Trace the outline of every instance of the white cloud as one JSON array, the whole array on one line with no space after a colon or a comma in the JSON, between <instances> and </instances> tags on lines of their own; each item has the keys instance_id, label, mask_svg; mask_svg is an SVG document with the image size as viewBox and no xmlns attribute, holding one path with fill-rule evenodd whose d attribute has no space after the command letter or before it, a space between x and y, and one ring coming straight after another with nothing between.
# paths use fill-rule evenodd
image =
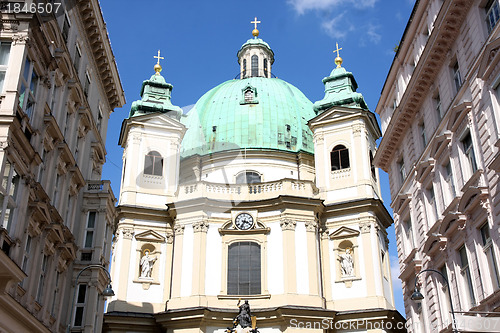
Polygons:
<instances>
[{"instance_id":1,"label":"white cloud","mask_svg":"<svg viewBox=\"0 0 500 333\"><path fill-rule=\"evenodd\" d=\"M288 2L295 10L299 15L303 15L306 11L315 10L324 11L328 11L340 5L352 5L357 8L366 8L373 7L378 0L288 0Z\"/></svg>"},{"instance_id":2,"label":"white cloud","mask_svg":"<svg viewBox=\"0 0 500 333\"><path fill-rule=\"evenodd\" d=\"M340 23L342 20L345 13L346 12L344 12L331 19L323 21L321 24L322 27L328 35L334 38L340 39L346 36L347 31L344 29L340 28Z\"/></svg>"},{"instance_id":3,"label":"white cloud","mask_svg":"<svg viewBox=\"0 0 500 333\"><path fill-rule=\"evenodd\" d=\"M372 43L377 44L379 43L382 37L377 31L379 28L379 26L376 26L370 23L369 25L368 23L367 34L368 38Z\"/></svg>"}]
</instances>

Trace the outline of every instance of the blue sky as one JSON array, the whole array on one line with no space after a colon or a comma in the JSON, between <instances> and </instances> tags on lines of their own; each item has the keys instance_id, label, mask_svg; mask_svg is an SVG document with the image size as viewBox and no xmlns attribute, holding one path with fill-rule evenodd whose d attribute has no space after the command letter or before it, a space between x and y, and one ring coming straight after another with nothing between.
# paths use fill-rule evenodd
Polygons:
<instances>
[{"instance_id":1,"label":"blue sky","mask_svg":"<svg viewBox=\"0 0 500 333\"><path fill-rule=\"evenodd\" d=\"M374 111L387 74L395 54L394 47L399 43L414 4L415 0L309 0L201 1L106 0L100 2L125 93L127 103L111 115L106 142L107 162L103 169L103 179L110 179L115 196L119 194L122 159L122 149L117 145L121 123L128 115L131 103L138 99L142 81L148 79L154 72L155 56L159 48L165 59L161 62L163 69L162 74L174 87L172 94L172 104L184 107L194 104L206 92L220 83L234 78L239 72L236 53L244 42L251 37L253 26L250 22L256 16L262 22L259 26L260 37L269 43L275 54L275 62L272 69L273 74L297 87L313 102L322 99L324 95L324 87L321 80L335 67L333 50L337 41L342 49L339 53L344 60L343 67L354 74L359 87L358 92L362 93L370 109ZM392 226L389 231L392 274L397 309L404 315L401 287L398 278L396 243ZM390 195L387 176L383 175L381 180L384 201L390 212Z\"/></svg>"}]
</instances>

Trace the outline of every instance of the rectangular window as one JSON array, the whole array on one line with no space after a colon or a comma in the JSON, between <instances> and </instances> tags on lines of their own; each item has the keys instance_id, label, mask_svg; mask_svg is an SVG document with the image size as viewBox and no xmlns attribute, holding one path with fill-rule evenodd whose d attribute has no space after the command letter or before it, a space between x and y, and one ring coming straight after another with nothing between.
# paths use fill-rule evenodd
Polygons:
<instances>
[{"instance_id":1,"label":"rectangular window","mask_svg":"<svg viewBox=\"0 0 500 333\"><path fill-rule=\"evenodd\" d=\"M261 293L261 250L260 245L254 242L240 242L231 244L228 248L228 295L252 295Z\"/></svg>"},{"instance_id":2,"label":"rectangular window","mask_svg":"<svg viewBox=\"0 0 500 333\"><path fill-rule=\"evenodd\" d=\"M458 61L457 60L453 66L452 65L453 79L456 91L457 94L462 85L462 80L460 72L459 67Z\"/></svg>"},{"instance_id":3,"label":"rectangular window","mask_svg":"<svg viewBox=\"0 0 500 333\"><path fill-rule=\"evenodd\" d=\"M53 317L55 316L55 312L57 300L57 298L59 291L59 285L60 273L58 272L56 272L55 283L53 291L52 303L51 308L51 312L50 312Z\"/></svg>"},{"instance_id":4,"label":"rectangular window","mask_svg":"<svg viewBox=\"0 0 500 333\"><path fill-rule=\"evenodd\" d=\"M401 182L403 183L406 178L406 171L404 161L405 160L401 157L397 164L398 164L398 168Z\"/></svg>"},{"instance_id":5,"label":"rectangular window","mask_svg":"<svg viewBox=\"0 0 500 333\"><path fill-rule=\"evenodd\" d=\"M0 41L0 93L2 93L8 64L10 53L11 43L9 42Z\"/></svg>"},{"instance_id":6,"label":"rectangular window","mask_svg":"<svg viewBox=\"0 0 500 333\"><path fill-rule=\"evenodd\" d=\"M493 244L492 240L490 236L490 229L488 223L485 223L480 229L483 251L486 256L489 268L490 275L492 280L492 284L495 290L500 289L500 277L496 257L494 251Z\"/></svg>"},{"instance_id":7,"label":"rectangular window","mask_svg":"<svg viewBox=\"0 0 500 333\"><path fill-rule=\"evenodd\" d=\"M499 3L498 0L490 0L486 6L485 8L486 10L486 20L488 31L488 33L491 33L493 29L499 21L500 17Z\"/></svg>"},{"instance_id":8,"label":"rectangular window","mask_svg":"<svg viewBox=\"0 0 500 333\"><path fill-rule=\"evenodd\" d=\"M467 253L465 245L459 249L460 263L460 265L461 273L464 279L464 282L465 286L469 299L470 304L471 306L475 306L476 302L474 293L473 288L473 284L471 275L470 268L468 261Z\"/></svg>"},{"instance_id":9,"label":"rectangular window","mask_svg":"<svg viewBox=\"0 0 500 333\"><path fill-rule=\"evenodd\" d=\"M97 213L94 211L88 212L88 216L86 230L85 235L84 248L92 248L93 244L93 239Z\"/></svg>"},{"instance_id":10,"label":"rectangular window","mask_svg":"<svg viewBox=\"0 0 500 333\"><path fill-rule=\"evenodd\" d=\"M0 187L0 226L6 229L8 233L12 232L14 219L13 218L15 209L17 205L16 200L19 184L20 177L15 170L14 166L7 160L4 165Z\"/></svg>"},{"instance_id":11,"label":"rectangular window","mask_svg":"<svg viewBox=\"0 0 500 333\"><path fill-rule=\"evenodd\" d=\"M64 18L62 29L61 33L64 40L66 42L68 41L70 26L70 22L67 13L65 13Z\"/></svg>"},{"instance_id":12,"label":"rectangular window","mask_svg":"<svg viewBox=\"0 0 500 333\"><path fill-rule=\"evenodd\" d=\"M91 82L90 77L88 72L86 72L84 86L84 93L87 98L89 94L89 92Z\"/></svg>"},{"instance_id":13,"label":"rectangular window","mask_svg":"<svg viewBox=\"0 0 500 333\"><path fill-rule=\"evenodd\" d=\"M36 94L38 83L38 76L35 71L32 61L27 57L24 66L23 75L21 76L20 81L21 83L19 93L19 105L23 111L30 119L32 118L36 100Z\"/></svg>"},{"instance_id":14,"label":"rectangular window","mask_svg":"<svg viewBox=\"0 0 500 333\"><path fill-rule=\"evenodd\" d=\"M427 144L426 132L425 127L425 123L422 121L419 125L419 132L422 138L423 147L425 148Z\"/></svg>"},{"instance_id":15,"label":"rectangular window","mask_svg":"<svg viewBox=\"0 0 500 333\"><path fill-rule=\"evenodd\" d=\"M410 251L414 249L415 247L414 236L413 238L412 223L411 218L408 218L405 222L405 226L406 238L410 248Z\"/></svg>"},{"instance_id":16,"label":"rectangular window","mask_svg":"<svg viewBox=\"0 0 500 333\"><path fill-rule=\"evenodd\" d=\"M477 171L477 167L474 150L473 144L470 132L470 130L463 138L461 141L463 148L464 153L468 161L469 166L471 173L473 173Z\"/></svg>"},{"instance_id":17,"label":"rectangular window","mask_svg":"<svg viewBox=\"0 0 500 333\"><path fill-rule=\"evenodd\" d=\"M56 176L53 193L52 199L53 198L52 202L53 206L57 207L58 194L59 188L60 177L59 173L56 172Z\"/></svg>"},{"instance_id":18,"label":"rectangular window","mask_svg":"<svg viewBox=\"0 0 500 333\"><path fill-rule=\"evenodd\" d=\"M29 263L31 247L32 239L30 235L28 235L26 241L25 245L24 250L21 268L24 273L29 276L29 272L28 271L29 267ZM23 280L20 285L23 286L25 280Z\"/></svg>"},{"instance_id":19,"label":"rectangular window","mask_svg":"<svg viewBox=\"0 0 500 333\"><path fill-rule=\"evenodd\" d=\"M451 198L450 202L454 197L455 199L456 194L453 177L452 166L451 168L451 163L449 160L448 163L444 166L443 170L443 174L445 182L447 185L448 189L447 189L449 194Z\"/></svg>"},{"instance_id":20,"label":"rectangular window","mask_svg":"<svg viewBox=\"0 0 500 333\"><path fill-rule=\"evenodd\" d=\"M442 106L440 96L438 92L434 98L434 101L435 109L438 120L439 121L441 121L442 117Z\"/></svg>"},{"instance_id":21,"label":"rectangular window","mask_svg":"<svg viewBox=\"0 0 500 333\"><path fill-rule=\"evenodd\" d=\"M434 189L432 183L427 189L427 193L428 201L430 208L431 215L429 219L431 222L435 222L438 218L437 202L436 201Z\"/></svg>"},{"instance_id":22,"label":"rectangular window","mask_svg":"<svg viewBox=\"0 0 500 333\"><path fill-rule=\"evenodd\" d=\"M79 47L76 43L75 45L75 53L73 62L74 66L74 67L77 73L79 73L80 64L81 58L81 52Z\"/></svg>"},{"instance_id":23,"label":"rectangular window","mask_svg":"<svg viewBox=\"0 0 500 333\"><path fill-rule=\"evenodd\" d=\"M80 284L78 287L77 299L76 302L74 320L73 325L77 327L81 327L83 323L84 313L85 308L86 296L87 286L84 284Z\"/></svg>"},{"instance_id":24,"label":"rectangular window","mask_svg":"<svg viewBox=\"0 0 500 333\"><path fill-rule=\"evenodd\" d=\"M45 279L46 281L47 268L48 256L44 254L42 260L40 274L37 288L37 292L36 301L41 304L44 290Z\"/></svg>"},{"instance_id":25,"label":"rectangular window","mask_svg":"<svg viewBox=\"0 0 500 333\"><path fill-rule=\"evenodd\" d=\"M101 127L103 116L102 110L100 104L98 107L97 124L97 128L100 133Z\"/></svg>"}]
</instances>

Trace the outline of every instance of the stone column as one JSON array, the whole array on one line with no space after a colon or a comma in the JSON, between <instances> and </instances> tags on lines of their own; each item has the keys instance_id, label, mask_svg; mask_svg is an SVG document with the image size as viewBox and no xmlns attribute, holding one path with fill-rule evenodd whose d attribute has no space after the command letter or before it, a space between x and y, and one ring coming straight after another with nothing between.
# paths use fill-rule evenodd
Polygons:
<instances>
[{"instance_id":1,"label":"stone column","mask_svg":"<svg viewBox=\"0 0 500 333\"><path fill-rule=\"evenodd\" d=\"M173 247L174 255L172 262L173 266L172 271L172 298L180 297L181 282L182 264L183 237L184 229L183 225L176 224L174 227L174 231L175 243Z\"/></svg>"},{"instance_id":2,"label":"stone column","mask_svg":"<svg viewBox=\"0 0 500 333\"><path fill-rule=\"evenodd\" d=\"M295 242L295 233L296 221L289 219L283 219L280 223L281 229L282 227L283 238L284 280L285 294L294 294L297 292L296 283L296 265Z\"/></svg>"},{"instance_id":3,"label":"stone column","mask_svg":"<svg viewBox=\"0 0 500 333\"><path fill-rule=\"evenodd\" d=\"M206 257L206 241L209 224L206 219L201 219L201 220L193 224L194 237L193 250L193 268L192 291L192 295L203 295L205 291L205 279Z\"/></svg>"},{"instance_id":4,"label":"stone column","mask_svg":"<svg viewBox=\"0 0 500 333\"><path fill-rule=\"evenodd\" d=\"M327 302L331 302L333 298L332 291L332 280L330 262L329 239L328 230L321 230L320 233L321 257L320 259L321 261L322 273L323 279L322 279L324 295L323 296Z\"/></svg>"},{"instance_id":5,"label":"stone column","mask_svg":"<svg viewBox=\"0 0 500 333\"><path fill-rule=\"evenodd\" d=\"M134 232L132 228L123 228L121 230L122 252L121 250L122 257L117 259L120 260L120 272L115 272L115 279L119 279L119 287L116 292L118 300L125 300L126 298L128 286L128 279L130 268L131 257L133 253L131 249L132 239ZM139 269L134 267L131 269Z\"/></svg>"},{"instance_id":6,"label":"stone column","mask_svg":"<svg viewBox=\"0 0 500 333\"><path fill-rule=\"evenodd\" d=\"M317 245L317 220L310 220L305 222L307 238L307 251L308 261L309 283L309 293L312 295L319 295L319 269L317 261L315 259L319 255Z\"/></svg>"},{"instance_id":7,"label":"stone column","mask_svg":"<svg viewBox=\"0 0 500 333\"><path fill-rule=\"evenodd\" d=\"M164 295L163 299L166 301L170 299L171 291L172 272L173 262L172 263L173 255L173 250L174 236L171 232L166 235L166 243L165 266L165 272L164 276L165 276L163 283L164 283Z\"/></svg>"}]
</instances>

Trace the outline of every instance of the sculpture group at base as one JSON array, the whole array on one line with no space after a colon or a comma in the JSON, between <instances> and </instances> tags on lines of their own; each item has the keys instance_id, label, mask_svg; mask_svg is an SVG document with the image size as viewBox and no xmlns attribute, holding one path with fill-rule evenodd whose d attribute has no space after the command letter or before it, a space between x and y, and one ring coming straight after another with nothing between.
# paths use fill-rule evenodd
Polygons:
<instances>
[{"instance_id":1,"label":"sculpture group at base","mask_svg":"<svg viewBox=\"0 0 500 333\"><path fill-rule=\"evenodd\" d=\"M251 317L251 311L250 306L247 299L241 306L238 301L239 311L238 315L234 318L233 323L233 328L228 327L226 331L228 333L257 333L259 332L256 326L256 317Z\"/></svg>"}]
</instances>

